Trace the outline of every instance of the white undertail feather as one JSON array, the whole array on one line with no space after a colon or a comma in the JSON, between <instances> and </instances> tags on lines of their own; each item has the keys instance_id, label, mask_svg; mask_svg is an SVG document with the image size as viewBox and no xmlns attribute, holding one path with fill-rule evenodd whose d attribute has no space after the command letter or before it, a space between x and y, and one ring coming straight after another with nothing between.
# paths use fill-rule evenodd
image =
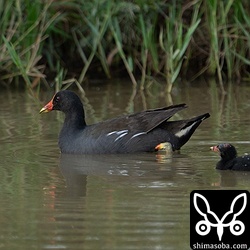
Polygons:
<instances>
[{"instance_id":1,"label":"white undertail feather","mask_svg":"<svg viewBox=\"0 0 250 250\"><path fill-rule=\"evenodd\" d=\"M175 136L180 138L185 135L189 133L189 132L192 128L195 124L196 126L196 122L194 123L189 126L185 128L180 130L180 131L175 134Z\"/></svg>"}]
</instances>

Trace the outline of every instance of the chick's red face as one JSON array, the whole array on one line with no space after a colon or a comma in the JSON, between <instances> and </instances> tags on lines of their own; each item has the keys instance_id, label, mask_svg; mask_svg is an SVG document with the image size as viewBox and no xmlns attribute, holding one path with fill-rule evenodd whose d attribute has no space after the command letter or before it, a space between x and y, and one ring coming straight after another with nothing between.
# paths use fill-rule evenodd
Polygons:
<instances>
[{"instance_id":1,"label":"chick's red face","mask_svg":"<svg viewBox=\"0 0 250 250\"><path fill-rule=\"evenodd\" d=\"M218 146L213 146L209 148L214 152L218 152L219 154L220 150Z\"/></svg>"}]
</instances>

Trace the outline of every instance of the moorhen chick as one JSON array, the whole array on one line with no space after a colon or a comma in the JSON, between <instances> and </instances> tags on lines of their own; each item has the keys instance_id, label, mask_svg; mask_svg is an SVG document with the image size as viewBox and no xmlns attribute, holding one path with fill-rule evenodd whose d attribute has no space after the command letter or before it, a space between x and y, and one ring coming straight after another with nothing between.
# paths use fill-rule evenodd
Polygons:
<instances>
[{"instance_id":1,"label":"moorhen chick","mask_svg":"<svg viewBox=\"0 0 250 250\"><path fill-rule=\"evenodd\" d=\"M179 150L189 139L201 122L210 116L208 113L187 120L169 121L167 120L180 110L187 108L186 104L173 105L168 107L148 110L107 120L102 122L90 125L86 125L83 105L79 97L74 92L67 90L62 90L55 94L50 102L41 109L40 113L56 110L62 111L65 115L64 123L59 136L59 147L62 153L75 154L92 154L115 153L125 153L146 152L155 151L155 147L162 142L171 142L173 150Z\"/></svg>"},{"instance_id":2,"label":"moorhen chick","mask_svg":"<svg viewBox=\"0 0 250 250\"><path fill-rule=\"evenodd\" d=\"M210 147L211 150L220 154L221 158L221 160L217 163L216 168L216 169L225 170L233 170L246 171L250 171L250 155L247 154L243 156L239 157L237 157L237 152L234 146L228 143L221 143L223 144L219 144L216 146Z\"/></svg>"}]
</instances>

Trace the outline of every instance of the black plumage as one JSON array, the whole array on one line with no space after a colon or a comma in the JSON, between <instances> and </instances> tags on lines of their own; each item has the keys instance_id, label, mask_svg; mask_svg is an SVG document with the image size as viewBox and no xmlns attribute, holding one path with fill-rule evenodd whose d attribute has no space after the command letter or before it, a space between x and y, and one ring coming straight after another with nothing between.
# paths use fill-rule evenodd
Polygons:
<instances>
[{"instance_id":1,"label":"black plumage","mask_svg":"<svg viewBox=\"0 0 250 250\"><path fill-rule=\"evenodd\" d=\"M237 152L235 148L232 144L226 143L221 143L223 144L219 144L210 148L212 151L220 153L221 159L218 163L217 162L216 169L225 170L233 170L246 171L250 171L250 155L248 154L247 154L243 156L237 157Z\"/></svg>"},{"instance_id":2,"label":"black plumage","mask_svg":"<svg viewBox=\"0 0 250 250\"><path fill-rule=\"evenodd\" d=\"M208 113L186 120L172 121L168 121L174 114L186 108L186 104L173 105L168 107L148 110L107 120L102 122L90 125L86 125L83 106L79 97L73 91L64 90L57 93L48 104L41 109L40 113L47 112L54 110L58 110L65 113L65 120L59 136L59 146L62 153L83 154L116 153L124 153L145 152L154 151L156 146L162 142L171 142L173 150L180 149L189 139L201 122L210 116Z\"/></svg>"}]
</instances>

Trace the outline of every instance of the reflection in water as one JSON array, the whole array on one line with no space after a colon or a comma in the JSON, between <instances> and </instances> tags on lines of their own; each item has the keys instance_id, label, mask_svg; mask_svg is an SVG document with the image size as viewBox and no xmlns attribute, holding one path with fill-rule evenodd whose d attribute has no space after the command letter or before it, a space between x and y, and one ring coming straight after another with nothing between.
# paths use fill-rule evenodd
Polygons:
<instances>
[{"instance_id":1,"label":"reflection in water","mask_svg":"<svg viewBox=\"0 0 250 250\"><path fill-rule=\"evenodd\" d=\"M239 128L243 126L250 125L249 119L246 119L246 114L249 114L250 106L249 99L250 101L250 94L249 87L243 90L240 85L233 84L232 82L228 83L225 89L227 93L222 93L218 92L217 86L215 80L209 80L210 85L211 103L213 117L216 122L214 128L216 132L222 134L228 133L234 134ZM225 137L224 141L228 141L229 139ZM245 104L240 106L240 102Z\"/></svg>"},{"instance_id":2,"label":"reflection in water","mask_svg":"<svg viewBox=\"0 0 250 250\"><path fill-rule=\"evenodd\" d=\"M226 187L237 187L241 186L241 188L249 190L250 184L250 172L240 171L234 171L220 170L216 170L218 171L220 175L218 176L220 177L218 181L211 184L214 186L225 188Z\"/></svg>"},{"instance_id":3,"label":"reflection in water","mask_svg":"<svg viewBox=\"0 0 250 250\"><path fill-rule=\"evenodd\" d=\"M158 164L155 154L121 155L71 155L61 154L60 159L59 168L66 181L67 189L67 194L63 197L56 197L55 204L60 204L60 201L71 201L67 206L61 207L61 214L67 214L70 206L75 215L74 218L78 221L74 227L77 231L82 232L82 239L78 243L90 246L93 245L97 249L116 249L116 245L121 249L152 249L153 242L160 242L165 245L179 244L176 236L178 231L181 233L186 226L181 225L178 221L182 220L185 225L188 219L183 210L186 210L187 197L184 198L185 191L181 190L178 192L178 186L175 185L175 180L180 170L178 164L174 165L168 164ZM59 216L54 219L59 225L65 222L63 216ZM181 205L179 209L180 215L174 214L172 210L177 205ZM186 168L186 174L190 175L193 171ZM140 240L142 235L146 236L143 241ZM76 209L82 208L81 212Z\"/></svg>"},{"instance_id":4,"label":"reflection in water","mask_svg":"<svg viewBox=\"0 0 250 250\"><path fill-rule=\"evenodd\" d=\"M64 177L70 194L82 196L86 196L86 188L88 176L115 176L138 177L145 177L148 175L159 175L158 171L161 171L160 175L164 178L164 168L161 164L161 167L157 166L155 160L166 163L166 162L171 163L171 158L167 157L167 158L163 155L146 153L137 155L133 154L101 155L77 155L61 154L59 166L62 174ZM167 176L171 176L171 167L167 172Z\"/></svg>"}]
</instances>

